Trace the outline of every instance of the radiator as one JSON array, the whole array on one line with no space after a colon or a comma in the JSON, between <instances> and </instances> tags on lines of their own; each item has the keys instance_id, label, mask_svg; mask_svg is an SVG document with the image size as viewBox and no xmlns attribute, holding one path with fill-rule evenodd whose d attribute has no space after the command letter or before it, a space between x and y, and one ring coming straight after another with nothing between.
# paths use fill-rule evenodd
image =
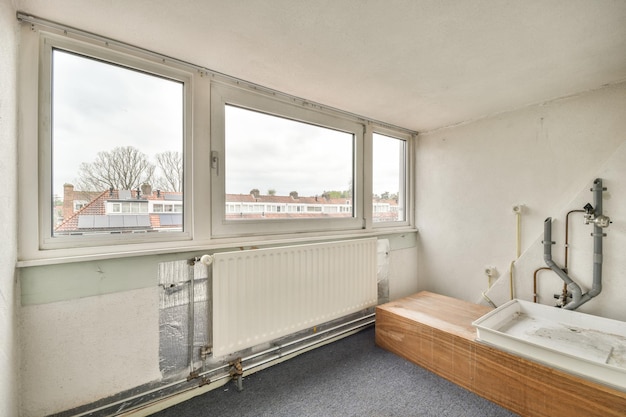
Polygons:
<instances>
[{"instance_id":1,"label":"radiator","mask_svg":"<svg viewBox=\"0 0 626 417\"><path fill-rule=\"evenodd\" d=\"M377 304L377 291L376 238L363 239L221 253L215 254L213 262L213 356L218 357L270 341L373 306Z\"/></svg>"}]
</instances>

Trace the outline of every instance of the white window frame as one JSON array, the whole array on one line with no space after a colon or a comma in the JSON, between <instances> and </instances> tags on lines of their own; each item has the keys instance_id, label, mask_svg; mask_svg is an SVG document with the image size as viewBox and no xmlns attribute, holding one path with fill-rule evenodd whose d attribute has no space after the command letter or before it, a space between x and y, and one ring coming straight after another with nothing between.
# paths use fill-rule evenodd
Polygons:
<instances>
[{"instance_id":1,"label":"white window frame","mask_svg":"<svg viewBox=\"0 0 626 417\"><path fill-rule=\"evenodd\" d=\"M414 195L413 191L414 161L414 135L407 133L385 126L374 126L371 127L369 140L371 145L373 140L373 134L375 133L405 142L403 160L398 162L404 165L400 167L404 174L404 184L402 184L402 192L398 197L402 197L398 203L398 208L402 207L405 211L404 216L404 220L399 221L377 222L373 222L373 215L369 217L372 221L371 227L375 229L404 228L410 227L414 223L413 216L413 207ZM370 168L369 175L373 176L373 155L370 156L369 163ZM373 206L372 198L369 205Z\"/></svg>"},{"instance_id":2,"label":"white window frame","mask_svg":"<svg viewBox=\"0 0 626 417\"><path fill-rule=\"evenodd\" d=\"M213 165L211 180L212 190L212 236L216 238L223 237L236 237L256 235L270 235L309 232L346 231L363 229L365 224L364 215L365 211L364 188L364 166L363 161L365 124L336 115L332 115L300 104L294 104L259 92L215 82L211 86L211 156L219 159ZM293 219L263 219L227 220L225 214L225 167L228 162L228 157L225 153L225 105L231 105L276 116L349 133L354 135L353 162L353 197L355 210L352 217Z\"/></svg>"},{"instance_id":3,"label":"white window frame","mask_svg":"<svg viewBox=\"0 0 626 417\"><path fill-rule=\"evenodd\" d=\"M38 45L37 57L30 57L37 63L38 73L34 79L38 80L37 117L32 118L37 121L38 131L36 135L25 135L27 140L31 141L39 156L35 168L27 173L30 183L35 176L38 192L38 201L32 201L26 205L36 204L37 216L37 243L33 243L33 230L29 231L25 241L30 253L60 249L68 253L77 253L77 248L94 247L93 252L105 252L107 246L112 246L161 243L192 240L193 212L191 193L191 175L185 175L186 183L183 188L184 202L185 207L183 231L147 234L106 234L54 236L51 209L53 203L52 186L52 130L51 123L52 101L52 54L55 49L65 51L133 70L180 82L183 86L183 137L182 150L184 157L184 173L191 173L192 167L192 109L193 73L178 66L147 59L119 48L115 48L87 39L79 39L48 32L40 32L36 34ZM21 65L32 66L29 58L25 58ZM26 39L26 44L30 43L34 43L33 39ZM30 159L22 154L20 159ZM35 213L31 206L30 212Z\"/></svg>"}]
</instances>

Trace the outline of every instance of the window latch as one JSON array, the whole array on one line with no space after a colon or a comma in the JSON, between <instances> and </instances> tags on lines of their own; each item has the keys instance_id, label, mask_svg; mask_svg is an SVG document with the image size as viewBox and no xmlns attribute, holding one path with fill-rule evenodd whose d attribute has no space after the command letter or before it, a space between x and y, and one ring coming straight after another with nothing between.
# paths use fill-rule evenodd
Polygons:
<instances>
[{"instance_id":1,"label":"window latch","mask_svg":"<svg viewBox=\"0 0 626 417\"><path fill-rule=\"evenodd\" d=\"M216 175L220 176L219 175L219 156L217 151L211 151L211 168L216 170Z\"/></svg>"}]
</instances>

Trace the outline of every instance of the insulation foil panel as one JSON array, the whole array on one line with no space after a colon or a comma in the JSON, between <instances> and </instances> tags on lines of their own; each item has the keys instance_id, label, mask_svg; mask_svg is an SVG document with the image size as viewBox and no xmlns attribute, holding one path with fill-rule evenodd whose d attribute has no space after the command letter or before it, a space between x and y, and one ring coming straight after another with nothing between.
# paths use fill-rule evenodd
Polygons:
<instances>
[{"instance_id":1,"label":"insulation foil panel","mask_svg":"<svg viewBox=\"0 0 626 417\"><path fill-rule=\"evenodd\" d=\"M160 262L158 270L159 295L159 326L160 338L159 353L160 369L164 379L175 379L188 374L190 361L190 335L193 312L193 335L194 341L193 362L200 362L200 348L205 345L210 344L210 322L211 318L210 293L210 278L206 266L198 263L190 267L187 261ZM193 281L194 288L194 309L190 308L190 286Z\"/></svg>"},{"instance_id":2,"label":"insulation foil panel","mask_svg":"<svg viewBox=\"0 0 626 417\"><path fill-rule=\"evenodd\" d=\"M219 253L215 254L213 266L213 356L219 357L261 344L373 306L377 304L377 238L344 241Z\"/></svg>"}]
</instances>

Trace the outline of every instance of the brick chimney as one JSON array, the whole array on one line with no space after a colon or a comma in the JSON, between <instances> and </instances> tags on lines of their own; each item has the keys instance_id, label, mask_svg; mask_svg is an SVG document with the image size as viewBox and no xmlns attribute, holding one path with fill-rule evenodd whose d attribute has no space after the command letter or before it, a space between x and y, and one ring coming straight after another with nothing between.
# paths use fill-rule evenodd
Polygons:
<instances>
[{"instance_id":1,"label":"brick chimney","mask_svg":"<svg viewBox=\"0 0 626 417\"><path fill-rule=\"evenodd\" d=\"M146 183L145 183L141 185L141 193L142 195L147 197L152 196L152 187L150 184Z\"/></svg>"},{"instance_id":2,"label":"brick chimney","mask_svg":"<svg viewBox=\"0 0 626 417\"><path fill-rule=\"evenodd\" d=\"M63 206L62 213L64 221L73 215L74 211L74 185L65 183L64 185Z\"/></svg>"}]
</instances>

